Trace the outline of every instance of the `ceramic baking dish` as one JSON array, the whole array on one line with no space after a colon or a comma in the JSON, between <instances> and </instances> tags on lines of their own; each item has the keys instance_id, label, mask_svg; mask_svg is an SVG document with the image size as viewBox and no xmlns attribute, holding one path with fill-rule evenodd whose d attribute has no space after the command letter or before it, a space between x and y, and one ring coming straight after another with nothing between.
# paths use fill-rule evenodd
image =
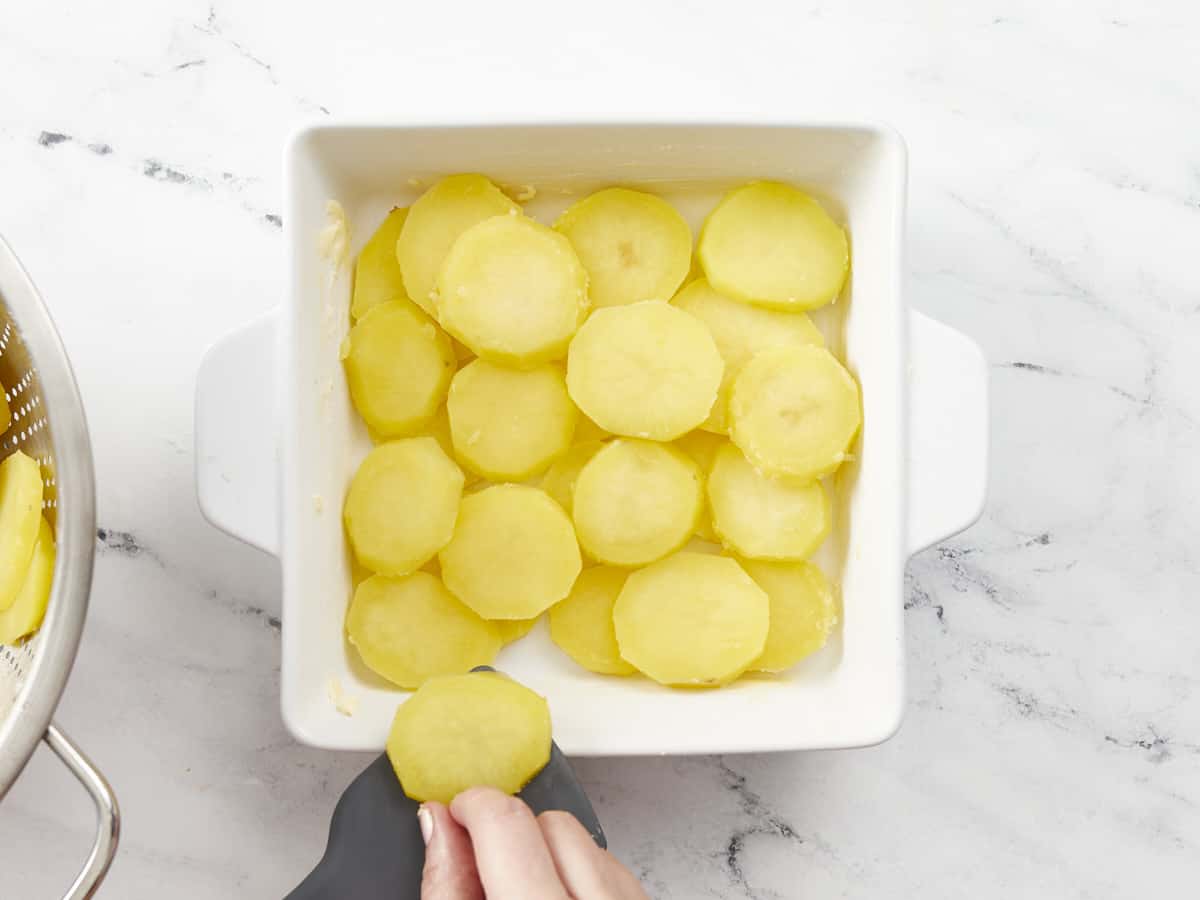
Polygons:
<instances>
[{"instance_id":1,"label":"ceramic baking dish","mask_svg":"<svg viewBox=\"0 0 1200 900\"><path fill-rule=\"evenodd\" d=\"M285 151L288 293L281 308L213 347L201 365L196 402L196 451L199 503L215 525L280 558L282 569L282 713L288 729L302 742L331 749L379 750L403 692L390 689L363 669L343 637L343 618L352 585L340 514L343 491L370 442L350 403L337 352L348 322L349 271L335 270L319 250L333 199L345 210L354 254L392 205L408 205L430 181L444 174L477 171L528 195L527 211L547 222L580 194L616 183L658 191L678 204L695 227L725 188L760 177L796 183L816 194L851 235L853 268L844 296L818 318L829 339L861 382L865 422L854 462L839 481L836 526L820 561L842 588L844 619L830 646L782 678L743 681L715 691L669 690L642 679L608 679L583 671L553 646L543 626L503 651L495 664L549 698L558 744L571 755L676 754L854 747L885 740L898 728L904 706L903 571L908 555L969 525L982 510L986 479L987 411L985 362L977 346L959 333L909 309L903 291L906 152L899 135L877 124L322 124L297 132Z\"/></svg>"}]
</instances>

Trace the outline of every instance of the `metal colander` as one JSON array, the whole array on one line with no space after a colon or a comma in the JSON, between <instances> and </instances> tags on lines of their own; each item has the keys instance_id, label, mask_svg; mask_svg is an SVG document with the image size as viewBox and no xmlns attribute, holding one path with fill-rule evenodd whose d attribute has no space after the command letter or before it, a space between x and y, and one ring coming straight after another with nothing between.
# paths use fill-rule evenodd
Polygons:
<instances>
[{"instance_id":1,"label":"metal colander","mask_svg":"<svg viewBox=\"0 0 1200 900\"><path fill-rule=\"evenodd\" d=\"M63 347L51 319L34 286L7 244L0 238L0 385L5 390L13 416L12 424L0 438L0 460L19 449L38 460L42 467L46 513L56 531L57 554L51 596L44 623L36 635L17 646L0 645L0 800L20 774L41 739L45 741L87 789L97 809L97 834L87 861L64 897L76 900L93 896L113 859L120 827L116 800L105 778L51 720L72 666L86 615L94 557L95 509L92 457L81 399Z\"/></svg>"}]
</instances>

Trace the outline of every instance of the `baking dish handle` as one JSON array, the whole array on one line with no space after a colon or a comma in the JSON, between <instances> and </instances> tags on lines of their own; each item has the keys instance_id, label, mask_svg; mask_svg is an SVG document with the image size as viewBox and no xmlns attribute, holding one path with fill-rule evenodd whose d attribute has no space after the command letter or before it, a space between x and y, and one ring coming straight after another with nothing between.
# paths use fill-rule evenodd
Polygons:
<instances>
[{"instance_id":1,"label":"baking dish handle","mask_svg":"<svg viewBox=\"0 0 1200 900\"><path fill-rule=\"evenodd\" d=\"M266 552L277 555L279 540L279 458L277 403L278 311L273 311L219 341L206 352L199 367L195 400L195 460L198 504L205 518L218 528Z\"/></svg>"},{"instance_id":2,"label":"baking dish handle","mask_svg":"<svg viewBox=\"0 0 1200 900\"><path fill-rule=\"evenodd\" d=\"M909 428L907 548L911 555L968 528L981 515L986 498L989 433L987 363L980 347L967 336L918 312L909 312Z\"/></svg>"}]
</instances>

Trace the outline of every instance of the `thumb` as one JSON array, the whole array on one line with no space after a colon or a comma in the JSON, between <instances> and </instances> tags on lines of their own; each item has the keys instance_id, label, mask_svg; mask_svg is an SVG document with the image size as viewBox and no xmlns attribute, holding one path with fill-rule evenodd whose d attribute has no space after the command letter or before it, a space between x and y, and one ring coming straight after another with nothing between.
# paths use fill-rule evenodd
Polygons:
<instances>
[{"instance_id":1,"label":"thumb","mask_svg":"<svg viewBox=\"0 0 1200 900\"><path fill-rule=\"evenodd\" d=\"M472 844L466 830L453 819L444 804L430 802L422 805L417 813L426 849L421 891L421 900L484 900L484 894L477 872Z\"/></svg>"}]
</instances>

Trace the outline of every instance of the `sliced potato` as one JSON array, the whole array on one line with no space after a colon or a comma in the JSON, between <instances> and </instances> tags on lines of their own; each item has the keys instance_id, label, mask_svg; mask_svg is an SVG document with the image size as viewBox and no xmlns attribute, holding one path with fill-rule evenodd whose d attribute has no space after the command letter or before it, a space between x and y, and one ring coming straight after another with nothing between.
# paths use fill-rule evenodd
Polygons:
<instances>
[{"instance_id":1,"label":"sliced potato","mask_svg":"<svg viewBox=\"0 0 1200 900\"><path fill-rule=\"evenodd\" d=\"M590 556L604 563L625 566L645 565L682 547L695 531L702 507L703 487L699 469L685 454L667 445L643 440L617 439L605 445L583 468L576 481L572 512L580 544Z\"/></svg>"},{"instance_id":2,"label":"sliced potato","mask_svg":"<svg viewBox=\"0 0 1200 900\"><path fill-rule=\"evenodd\" d=\"M568 594L582 567L579 547L569 519L560 506L540 489L521 485L495 485L463 498L454 535L439 556L445 585L459 598L486 619L526 619L535 617Z\"/></svg>"},{"instance_id":3,"label":"sliced potato","mask_svg":"<svg viewBox=\"0 0 1200 900\"><path fill-rule=\"evenodd\" d=\"M613 623L613 606L629 574L628 570L607 566L599 566L585 570L581 573L568 597L550 609L549 616L550 635L553 641L577 663L584 668L601 674L620 675L632 674L636 669L621 657Z\"/></svg>"},{"instance_id":4,"label":"sliced potato","mask_svg":"<svg viewBox=\"0 0 1200 900\"><path fill-rule=\"evenodd\" d=\"M676 440L674 444L694 461L701 472L702 478L706 481L717 451L723 445L728 443L726 439L715 433L700 429L696 429ZM712 542L719 542L719 538L713 529L711 511L705 494L695 533L701 539Z\"/></svg>"},{"instance_id":5,"label":"sliced potato","mask_svg":"<svg viewBox=\"0 0 1200 900\"><path fill-rule=\"evenodd\" d=\"M602 441L592 440L572 445L564 455L555 460L546 473L540 487L564 508L568 514L572 514L575 488L578 477L583 468L605 445Z\"/></svg>"},{"instance_id":6,"label":"sliced potato","mask_svg":"<svg viewBox=\"0 0 1200 900\"><path fill-rule=\"evenodd\" d=\"M422 435L433 437L448 457L454 458L454 449L447 406L443 404L425 425Z\"/></svg>"},{"instance_id":7,"label":"sliced potato","mask_svg":"<svg viewBox=\"0 0 1200 900\"><path fill-rule=\"evenodd\" d=\"M360 252L355 264L353 288L350 311L352 319L356 320L362 317L368 310L381 303L394 300L408 300L396 255L396 244L408 212L407 208L396 208L391 211Z\"/></svg>"},{"instance_id":8,"label":"sliced potato","mask_svg":"<svg viewBox=\"0 0 1200 900\"><path fill-rule=\"evenodd\" d=\"M431 677L469 672L473 667L492 663L501 646L500 630L470 610L452 595L434 575L420 571L399 578L376 575L361 583L356 590L346 618L347 637L369 668L400 687L417 688Z\"/></svg>"},{"instance_id":9,"label":"sliced potato","mask_svg":"<svg viewBox=\"0 0 1200 900\"><path fill-rule=\"evenodd\" d=\"M448 331L480 357L502 364L525 368L562 357L589 308L586 273L569 242L563 236L525 216L496 216L472 226L460 235L448 253L437 278L437 306L439 321Z\"/></svg>"},{"instance_id":10,"label":"sliced potato","mask_svg":"<svg viewBox=\"0 0 1200 900\"><path fill-rule=\"evenodd\" d=\"M533 628L540 617L536 616L531 618L522 620L496 620L492 622L500 634L502 646L512 643L526 636Z\"/></svg>"},{"instance_id":11,"label":"sliced potato","mask_svg":"<svg viewBox=\"0 0 1200 900\"><path fill-rule=\"evenodd\" d=\"M457 365L448 339L429 318L406 300L393 300L376 305L350 330L344 364L348 384L356 409L373 432L383 438L403 436L419 429L430 419L444 399Z\"/></svg>"},{"instance_id":12,"label":"sliced potato","mask_svg":"<svg viewBox=\"0 0 1200 900\"><path fill-rule=\"evenodd\" d=\"M604 441L614 436L609 432L607 432L585 415L581 414L578 421L574 439L574 443L583 443L593 441Z\"/></svg>"},{"instance_id":13,"label":"sliced potato","mask_svg":"<svg viewBox=\"0 0 1200 900\"><path fill-rule=\"evenodd\" d=\"M461 174L443 178L428 189L410 208L396 244L396 254L408 296L430 315L435 315L435 298L436 278L448 253L460 235L472 226L493 216L519 213L519 207L484 176L476 174Z\"/></svg>"},{"instance_id":14,"label":"sliced potato","mask_svg":"<svg viewBox=\"0 0 1200 900\"><path fill-rule=\"evenodd\" d=\"M687 223L671 204L657 196L623 188L610 188L595 193L573 204L555 223L555 228L569 239L588 272L590 297L594 306L601 307L627 304L643 300L669 298L683 281L691 262L692 236Z\"/></svg>"},{"instance_id":15,"label":"sliced potato","mask_svg":"<svg viewBox=\"0 0 1200 900\"><path fill-rule=\"evenodd\" d=\"M783 671L824 646L837 623L838 613L834 593L827 579L818 567L811 563L790 563L747 560L740 562L746 572L767 593L770 603L770 626L763 652L752 664L753 670L769 672Z\"/></svg>"},{"instance_id":16,"label":"sliced potato","mask_svg":"<svg viewBox=\"0 0 1200 900\"><path fill-rule=\"evenodd\" d=\"M844 460L861 424L859 389L852 375L824 348L809 346L766 350L745 365L735 381L730 397L731 439L756 467L770 474L811 480L835 470Z\"/></svg>"},{"instance_id":17,"label":"sliced potato","mask_svg":"<svg viewBox=\"0 0 1200 900\"><path fill-rule=\"evenodd\" d=\"M757 470L735 446L726 444L718 451L707 481L707 493L713 517L713 527L724 545L746 558L799 561L808 558L823 542L831 528L832 507L820 481L798 482L766 475Z\"/></svg>"},{"instance_id":18,"label":"sliced potato","mask_svg":"<svg viewBox=\"0 0 1200 900\"><path fill-rule=\"evenodd\" d=\"M453 534L464 483L463 473L432 437L413 437L376 446L366 457L352 479L345 502L344 519L347 534L358 561L373 571L387 575L404 575L421 567L448 542Z\"/></svg>"},{"instance_id":19,"label":"sliced potato","mask_svg":"<svg viewBox=\"0 0 1200 900\"><path fill-rule=\"evenodd\" d=\"M722 434L728 433L728 399L733 380L746 362L765 349L782 346L824 345L824 337L805 313L772 310L729 299L713 289L705 279L701 278L686 285L673 300L673 304L695 316L707 325L725 362L725 367L719 395L708 418L700 427Z\"/></svg>"},{"instance_id":20,"label":"sliced potato","mask_svg":"<svg viewBox=\"0 0 1200 900\"><path fill-rule=\"evenodd\" d=\"M51 590L56 556L56 549L53 531L46 518L41 517L34 550L25 578L14 602L9 608L0 613L0 644L13 644L20 639L35 632L40 626L47 608Z\"/></svg>"},{"instance_id":21,"label":"sliced potato","mask_svg":"<svg viewBox=\"0 0 1200 900\"><path fill-rule=\"evenodd\" d=\"M7 431L11 424L12 420L11 410L5 394L4 388L0 384L0 435L2 435Z\"/></svg>"},{"instance_id":22,"label":"sliced potato","mask_svg":"<svg viewBox=\"0 0 1200 900\"><path fill-rule=\"evenodd\" d=\"M673 686L714 686L728 683L740 675L761 655L769 630L769 601L767 595L733 559L685 551L672 555L630 575L620 593L614 609L614 627L622 657L655 681Z\"/></svg>"},{"instance_id":23,"label":"sliced potato","mask_svg":"<svg viewBox=\"0 0 1200 900\"><path fill-rule=\"evenodd\" d=\"M452 438L457 456L471 471L495 481L521 481L543 471L570 446L578 414L568 394L561 369L548 364L525 371L509 369L479 358L454 375L447 404Z\"/></svg>"},{"instance_id":24,"label":"sliced potato","mask_svg":"<svg viewBox=\"0 0 1200 900\"><path fill-rule=\"evenodd\" d=\"M660 300L596 310L579 330L569 349L567 382L570 394L581 410L602 428L612 433L661 441L670 441L703 423L713 408L725 364L707 327L695 317Z\"/></svg>"},{"instance_id":25,"label":"sliced potato","mask_svg":"<svg viewBox=\"0 0 1200 900\"><path fill-rule=\"evenodd\" d=\"M849 267L849 250L845 232L811 196L791 186L774 182L755 182L730 191L708 217L701 231L697 253L709 283L719 292L737 300L788 310L812 309L833 301L841 290Z\"/></svg>"},{"instance_id":26,"label":"sliced potato","mask_svg":"<svg viewBox=\"0 0 1200 900\"><path fill-rule=\"evenodd\" d=\"M447 804L460 792L474 786L490 786L514 795L539 773L549 760L551 749L551 722L548 704L542 696L496 672L480 672L430 679L398 708L387 742L387 753L405 794L419 802L435 801Z\"/></svg>"},{"instance_id":27,"label":"sliced potato","mask_svg":"<svg viewBox=\"0 0 1200 900\"><path fill-rule=\"evenodd\" d=\"M0 462L0 612L13 606L22 588L33 557L42 516L43 482L39 463L19 449Z\"/></svg>"}]
</instances>

